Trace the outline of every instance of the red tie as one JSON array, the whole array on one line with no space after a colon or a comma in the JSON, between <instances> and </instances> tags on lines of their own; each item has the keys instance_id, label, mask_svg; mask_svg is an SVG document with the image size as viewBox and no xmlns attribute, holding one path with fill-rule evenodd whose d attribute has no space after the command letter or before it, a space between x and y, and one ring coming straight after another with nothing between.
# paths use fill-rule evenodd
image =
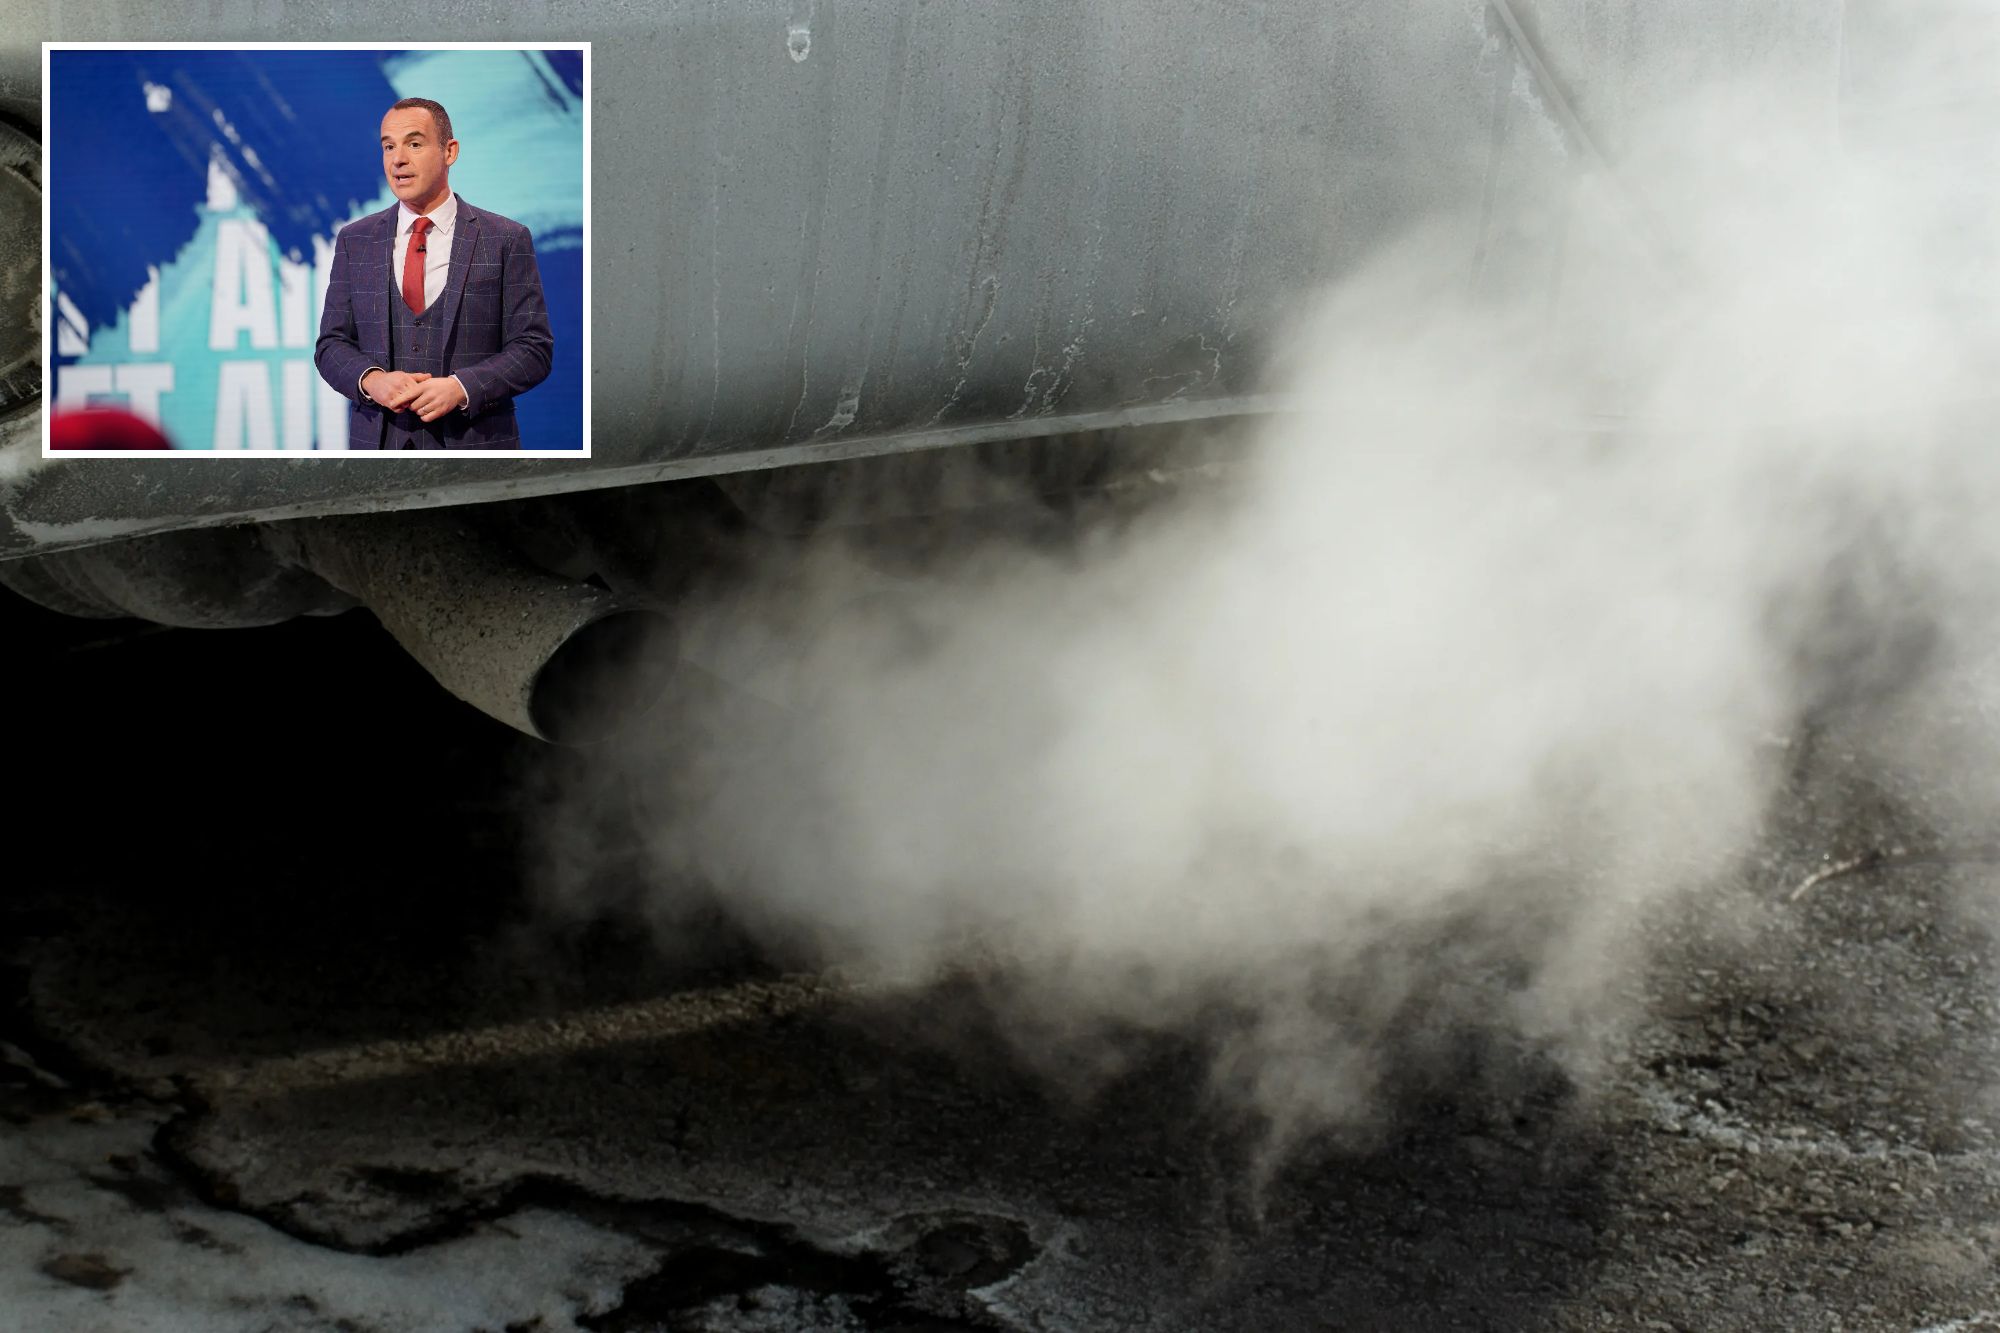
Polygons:
<instances>
[{"instance_id":1,"label":"red tie","mask_svg":"<svg viewBox=\"0 0 2000 1333\"><path fill-rule=\"evenodd\" d=\"M413 313L421 314L425 307L425 286L426 232L434 225L428 217L418 217L412 226L410 243L406 253L402 279L402 297Z\"/></svg>"}]
</instances>

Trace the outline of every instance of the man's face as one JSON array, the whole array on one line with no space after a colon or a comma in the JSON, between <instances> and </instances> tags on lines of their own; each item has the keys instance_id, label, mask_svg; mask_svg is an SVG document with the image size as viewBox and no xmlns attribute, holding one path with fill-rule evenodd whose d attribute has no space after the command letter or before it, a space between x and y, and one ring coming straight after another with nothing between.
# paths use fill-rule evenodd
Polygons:
<instances>
[{"instance_id":1,"label":"man's face","mask_svg":"<svg viewBox=\"0 0 2000 1333\"><path fill-rule=\"evenodd\" d=\"M442 202L448 190L447 171L459 152L457 142L440 142L430 112L422 107L388 111L382 122L381 135L384 171L394 195L420 214Z\"/></svg>"}]
</instances>

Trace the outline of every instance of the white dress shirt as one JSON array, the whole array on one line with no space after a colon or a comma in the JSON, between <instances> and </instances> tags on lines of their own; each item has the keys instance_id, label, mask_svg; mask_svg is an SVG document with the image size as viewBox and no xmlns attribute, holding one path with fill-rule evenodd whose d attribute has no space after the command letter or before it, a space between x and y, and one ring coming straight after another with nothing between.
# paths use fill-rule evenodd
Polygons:
<instances>
[{"instance_id":1,"label":"white dress shirt","mask_svg":"<svg viewBox=\"0 0 2000 1333\"><path fill-rule=\"evenodd\" d=\"M448 192L445 200L428 214L433 226L427 235L424 268L424 301L426 310L442 296L448 278L450 253L458 208L455 192ZM397 232L391 277L396 290L400 292L413 226L419 215L405 202L398 205Z\"/></svg>"},{"instance_id":2,"label":"white dress shirt","mask_svg":"<svg viewBox=\"0 0 2000 1333\"><path fill-rule=\"evenodd\" d=\"M449 275L450 253L458 207L455 192L448 191L445 200L425 215L418 215L405 201L398 206L397 231L393 254L391 276L396 291L400 293L414 223L419 216L427 216L433 224L427 234L424 256L424 307L427 311L443 294ZM449 377L459 385L461 396L460 411L469 408L469 396L456 375ZM385 368L372 366L361 376L364 381L367 374ZM363 389L362 396L369 397Z\"/></svg>"}]
</instances>

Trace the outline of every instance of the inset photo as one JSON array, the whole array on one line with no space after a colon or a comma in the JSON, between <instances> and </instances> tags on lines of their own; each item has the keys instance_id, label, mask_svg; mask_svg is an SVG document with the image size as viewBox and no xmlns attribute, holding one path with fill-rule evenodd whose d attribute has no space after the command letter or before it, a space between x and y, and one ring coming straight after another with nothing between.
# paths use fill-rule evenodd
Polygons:
<instances>
[{"instance_id":1,"label":"inset photo","mask_svg":"<svg viewBox=\"0 0 2000 1333\"><path fill-rule=\"evenodd\" d=\"M525 452L589 456L589 44L278 45L45 43L44 454L395 455L411 452L506 457Z\"/></svg>"}]
</instances>

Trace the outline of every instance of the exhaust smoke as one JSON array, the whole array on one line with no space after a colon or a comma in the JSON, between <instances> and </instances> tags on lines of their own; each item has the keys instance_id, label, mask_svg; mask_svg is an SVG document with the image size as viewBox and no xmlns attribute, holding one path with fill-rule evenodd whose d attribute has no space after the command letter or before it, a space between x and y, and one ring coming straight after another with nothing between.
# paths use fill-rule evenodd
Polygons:
<instances>
[{"instance_id":1,"label":"exhaust smoke","mask_svg":"<svg viewBox=\"0 0 2000 1333\"><path fill-rule=\"evenodd\" d=\"M920 981L976 960L1031 1057L1135 1030L1202 1033L1220 1097L1259 1116L1277 1139L1364 1122L1396 1067L1454 1024L1505 1034L1588 1065L1615 1032L1654 922L1737 911L1805 729L1844 725L1861 752L1943 796L1923 813L1945 832L1992 818L2000 754L1993 722L2000 482L1978 376L1992 361L1995 215L1964 226L1963 141L1847 138L1826 76L1757 69L1628 114L1613 154L1621 180L1586 173L1563 207L1562 260L1551 282L1497 281L1475 216L1431 218L1340 283L1292 333L1279 372L1302 406L1261 431L1242 486L1224 501L1176 503L1065 545L985 539L938 559L918 578L886 573L862 543L829 536L716 593L686 621L730 643L715 692L607 745L549 820L550 893L568 909L596 906L606 827L641 855L649 910L670 929L683 895L712 891L774 944ZM1513 114L1546 114L1524 81Z\"/></svg>"}]
</instances>

